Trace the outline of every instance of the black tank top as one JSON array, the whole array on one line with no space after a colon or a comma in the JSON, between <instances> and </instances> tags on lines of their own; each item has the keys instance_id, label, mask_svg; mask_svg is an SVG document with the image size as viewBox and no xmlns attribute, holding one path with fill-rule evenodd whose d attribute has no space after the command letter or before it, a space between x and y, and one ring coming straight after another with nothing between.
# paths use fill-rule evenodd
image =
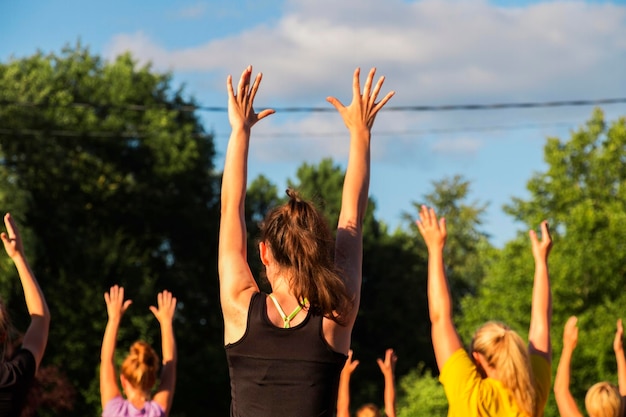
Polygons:
<instances>
[{"instance_id":1,"label":"black tank top","mask_svg":"<svg viewBox=\"0 0 626 417\"><path fill-rule=\"evenodd\" d=\"M279 328L270 322L266 309L267 295L263 293L256 293L251 297L246 332L240 340L225 347L229 368L231 387L231 417L332 417L335 412L339 377L347 356L332 350L324 338L322 327L322 317L308 313L304 321L298 325L290 328Z\"/></svg>"}]
</instances>

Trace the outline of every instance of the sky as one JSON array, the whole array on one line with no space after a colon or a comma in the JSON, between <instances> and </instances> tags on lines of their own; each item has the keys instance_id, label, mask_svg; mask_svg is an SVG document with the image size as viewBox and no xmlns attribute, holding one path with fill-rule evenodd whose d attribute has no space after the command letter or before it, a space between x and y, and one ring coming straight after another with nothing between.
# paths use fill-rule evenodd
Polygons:
<instances>
[{"instance_id":1,"label":"sky","mask_svg":"<svg viewBox=\"0 0 626 417\"><path fill-rule=\"evenodd\" d=\"M207 107L226 107L226 80L231 73L236 81L247 64L264 75L254 107L280 109L253 127L249 160L249 181L263 174L281 189L303 163L314 164L328 157L345 169L350 138L337 112L286 112L283 107L332 108L325 98L333 95L346 104L350 103L353 69L362 68L362 81L370 67L386 77L382 92L397 92L386 107L489 105L493 104L582 100L589 101L626 97L626 0L601 1L483 0L149 0L65 1L24 0L2 2L0 9L0 63L37 53L59 53L64 46L80 44L109 61L129 50L140 67L149 63L155 71L172 73L172 87L184 87L184 95ZM526 185L534 174L546 170L542 151L548 136L566 140L590 118L594 105L524 108L434 111L380 111L372 131L372 165L370 193L376 204L375 216L392 230L403 225L402 214L416 215L413 203L422 204L436 181L460 175L471 184L467 203L489 204L481 229L499 247L525 230L501 209L515 197L529 198ZM200 110L198 114L207 132L215 134L216 168L221 171L230 129L226 112ZM601 106L609 122L626 115L626 102Z\"/></svg>"}]
</instances>

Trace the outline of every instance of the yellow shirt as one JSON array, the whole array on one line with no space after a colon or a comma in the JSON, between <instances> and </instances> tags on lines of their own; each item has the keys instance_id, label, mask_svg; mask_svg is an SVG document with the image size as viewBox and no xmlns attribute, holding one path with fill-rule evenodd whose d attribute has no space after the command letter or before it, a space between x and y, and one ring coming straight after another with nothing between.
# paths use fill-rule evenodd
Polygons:
<instances>
[{"instance_id":1,"label":"yellow shirt","mask_svg":"<svg viewBox=\"0 0 626 417\"><path fill-rule=\"evenodd\" d=\"M499 381L489 378L482 378L480 374L464 349L459 349L445 362L439 378L444 387L449 404L448 417L528 417L518 407L513 396ZM530 360L535 379L535 386L540 413L537 417L542 417L549 393L551 381L551 365L544 357L537 355L531 355Z\"/></svg>"}]
</instances>

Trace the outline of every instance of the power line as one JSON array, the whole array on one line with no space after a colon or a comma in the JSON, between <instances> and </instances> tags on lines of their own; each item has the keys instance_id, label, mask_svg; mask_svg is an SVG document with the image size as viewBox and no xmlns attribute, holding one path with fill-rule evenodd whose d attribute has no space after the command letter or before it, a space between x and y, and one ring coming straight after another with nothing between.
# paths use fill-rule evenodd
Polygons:
<instances>
[{"instance_id":1,"label":"power line","mask_svg":"<svg viewBox=\"0 0 626 417\"><path fill-rule=\"evenodd\" d=\"M465 104L429 105L386 106L381 111L414 112L424 112L470 110L489 110L552 107L583 106L590 106L626 103L626 98L593 99L534 102L517 102L482 104ZM187 112L199 111L216 112L227 112L229 108L221 106L185 105L167 107L163 106L151 106L138 104L110 105L100 105L89 103L70 103L66 104L45 102L41 103L0 100L0 106L39 107L50 108L54 107L63 108L74 107L106 110L110 108L133 111L143 111L160 109ZM277 112L286 112L290 113L301 112L333 112L337 111L331 106L325 107L283 107L273 108Z\"/></svg>"},{"instance_id":2,"label":"power line","mask_svg":"<svg viewBox=\"0 0 626 417\"><path fill-rule=\"evenodd\" d=\"M462 132L508 131L546 128L557 127L561 128L566 127L571 127L574 122L565 122L538 123L530 123L514 125L494 125L439 128L419 129L413 129L398 131L377 131L375 135L381 137L438 135ZM86 131L30 129L18 129L0 128L0 135L25 136L34 136L44 134L51 136L62 137L118 138L138 139L147 137L153 133L146 132L126 131L117 132L111 131ZM278 132L255 133L255 137L270 137L274 138L287 137L330 137L345 136L345 132L289 132L282 131ZM231 133L225 133L203 134L197 133L192 135L194 138L225 137Z\"/></svg>"}]
</instances>

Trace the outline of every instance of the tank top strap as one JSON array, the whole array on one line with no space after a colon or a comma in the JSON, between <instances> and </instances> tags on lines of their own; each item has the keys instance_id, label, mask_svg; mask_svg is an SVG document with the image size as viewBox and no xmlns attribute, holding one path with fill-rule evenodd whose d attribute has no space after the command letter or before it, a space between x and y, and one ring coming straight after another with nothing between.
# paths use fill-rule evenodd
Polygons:
<instances>
[{"instance_id":1,"label":"tank top strap","mask_svg":"<svg viewBox=\"0 0 626 417\"><path fill-rule=\"evenodd\" d=\"M277 309L282 319L284 324L284 328L290 328L290 322L302 309L302 305L300 304L287 316L284 311L280 305L278 301L272 293L270 293L269 296L273 302ZM306 303L307 301L305 298L304 302Z\"/></svg>"}]
</instances>

